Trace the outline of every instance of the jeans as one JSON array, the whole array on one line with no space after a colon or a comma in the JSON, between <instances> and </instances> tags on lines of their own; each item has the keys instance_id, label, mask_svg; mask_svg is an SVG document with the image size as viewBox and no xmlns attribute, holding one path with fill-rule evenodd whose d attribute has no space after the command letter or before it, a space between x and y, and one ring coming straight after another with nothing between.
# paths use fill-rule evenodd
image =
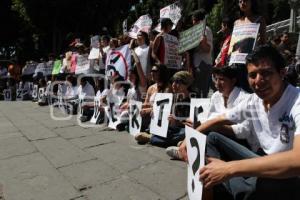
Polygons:
<instances>
[{"instance_id":1,"label":"jeans","mask_svg":"<svg viewBox=\"0 0 300 200\"><path fill-rule=\"evenodd\" d=\"M185 136L185 128L173 127L169 127L168 130L167 136L166 138L160 137L162 136L153 135L150 140L150 143L153 145L161 147L166 147L164 148L171 146L177 146L178 142L184 140Z\"/></svg>"},{"instance_id":2,"label":"jeans","mask_svg":"<svg viewBox=\"0 0 300 200\"><path fill-rule=\"evenodd\" d=\"M298 177L286 179L272 179L268 178L248 177L233 177L227 181L222 183L228 193L230 193L234 200L259 200L274 199L278 200L283 199L291 199L293 200L300 199L300 194L299 190L300 186L300 180ZM260 156L260 153L255 153L245 147L230 139L218 133L212 132L207 136L206 152L207 156L229 161L234 160L239 160L252 158Z\"/></svg>"}]
</instances>

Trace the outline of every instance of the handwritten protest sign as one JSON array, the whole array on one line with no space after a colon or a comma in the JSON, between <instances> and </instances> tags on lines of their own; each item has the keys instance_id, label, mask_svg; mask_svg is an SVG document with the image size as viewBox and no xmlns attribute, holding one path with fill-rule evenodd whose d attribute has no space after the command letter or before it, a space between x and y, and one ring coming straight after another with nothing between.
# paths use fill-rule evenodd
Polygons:
<instances>
[{"instance_id":1,"label":"handwritten protest sign","mask_svg":"<svg viewBox=\"0 0 300 200\"><path fill-rule=\"evenodd\" d=\"M140 16L138 20L137 20L129 31L128 33L129 37L136 39L137 37L138 32L141 31L148 33L150 31L152 24L152 20L150 16L150 15L147 14L147 15Z\"/></svg>"},{"instance_id":2,"label":"handwritten protest sign","mask_svg":"<svg viewBox=\"0 0 300 200\"><path fill-rule=\"evenodd\" d=\"M90 62L88 58L88 55L86 54L82 54L84 55L78 55L77 58L77 63L76 67L75 74L88 74L90 69Z\"/></svg>"},{"instance_id":3,"label":"handwritten protest sign","mask_svg":"<svg viewBox=\"0 0 300 200\"><path fill-rule=\"evenodd\" d=\"M206 23L204 22L196 25L195 25L189 29L180 33L179 48L179 52L180 54L184 52L199 46L200 42L200 39L203 35L205 31Z\"/></svg>"},{"instance_id":4,"label":"handwritten protest sign","mask_svg":"<svg viewBox=\"0 0 300 200\"><path fill-rule=\"evenodd\" d=\"M175 29L176 26L181 17L181 10L180 6L178 2L177 2L160 9L160 19L165 18L169 18L173 22L173 26L172 29ZM161 26L159 23L155 29L155 30L161 32Z\"/></svg>"},{"instance_id":5,"label":"handwritten protest sign","mask_svg":"<svg viewBox=\"0 0 300 200\"><path fill-rule=\"evenodd\" d=\"M100 109L101 103L100 98L99 96L95 96L94 99L94 112L92 117L90 121L91 123L96 124L98 119L100 116Z\"/></svg>"},{"instance_id":6,"label":"handwritten protest sign","mask_svg":"<svg viewBox=\"0 0 300 200\"><path fill-rule=\"evenodd\" d=\"M142 102L132 100L130 101L129 114L129 130L130 134L134 136L140 133L141 128L142 124L142 118L140 114L140 112L142 108Z\"/></svg>"},{"instance_id":7,"label":"handwritten protest sign","mask_svg":"<svg viewBox=\"0 0 300 200\"><path fill-rule=\"evenodd\" d=\"M181 60L178 51L179 47L179 43L176 37L169 34L164 34L164 38L165 56L164 61L166 66L170 68L178 69L181 65Z\"/></svg>"},{"instance_id":8,"label":"handwritten protest sign","mask_svg":"<svg viewBox=\"0 0 300 200\"><path fill-rule=\"evenodd\" d=\"M92 36L90 40L90 46L93 48L99 48L100 46L100 41L99 43L100 39L99 35L94 35L96 36Z\"/></svg>"},{"instance_id":9,"label":"handwritten protest sign","mask_svg":"<svg viewBox=\"0 0 300 200\"><path fill-rule=\"evenodd\" d=\"M203 186L202 182L199 181L199 174L200 168L204 166L205 154L206 136L191 128L187 126L186 126L185 130L186 136L186 141L188 157L188 182L187 180L188 195L190 200L201 200L202 198L202 194Z\"/></svg>"},{"instance_id":10,"label":"handwritten protest sign","mask_svg":"<svg viewBox=\"0 0 300 200\"><path fill-rule=\"evenodd\" d=\"M254 49L259 29L260 25L261 24L255 23L249 23L245 24L235 25L232 33L228 55L230 55L230 60L229 65L230 65L234 63L238 63L245 64L245 59L248 54Z\"/></svg>"},{"instance_id":11,"label":"handwritten protest sign","mask_svg":"<svg viewBox=\"0 0 300 200\"><path fill-rule=\"evenodd\" d=\"M18 101L22 101L23 99L23 95L24 97L23 93L23 89L20 88L16 90L16 100Z\"/></svg>"},{"instance_id":12,"label":"handwritten protest sign","mask_svg":"<svg viewBox=\"0 0 300 200\"><path fill-rule=\"evenodd\" d=\"M173 94L171 93L158 93L155 95L155 99L153 105L153 116L151 120L150 128L150 132L155 135L161 136L162 137L166 137L169 124L168 119L169 114L170 116L172 106Z\"/></svg>"},{"instance_id":13,"label":"handwritten protest sign","mask_svg":"<svg viewBox=\"0 0 300 200\"><path fill-rule=\"evenodd\" d=\"M193 123L194 127L195 128L203 122L207 120L210 104L210 99L208 98L193 98L191 99L190 114L190 119Z\"/></svg>"}]
</instances>

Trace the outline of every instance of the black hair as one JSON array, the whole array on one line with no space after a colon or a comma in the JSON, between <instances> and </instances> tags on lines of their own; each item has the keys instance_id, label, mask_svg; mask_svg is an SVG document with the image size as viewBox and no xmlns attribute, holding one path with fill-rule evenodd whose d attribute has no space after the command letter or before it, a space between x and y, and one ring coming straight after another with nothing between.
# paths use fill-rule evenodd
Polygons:
<instances>
[{"instance_id":1,"label":"black hair","mask_svg":"<svg viewBox=\"0 0 300 200\"><path fill-rule=\"evenodd\" d=\"M101 37L101 40L106 40L108 43L110 41L110 37L107 35L105 35Z\"/></svg>"},{"instance_id":2,"label":"black hair","mask_svg":"<svg viewBox=\"0 0 300 200\"><path fill-rule=\"evenodd\" d=\"M232 18L225 16L223 17L221 22L225 25L230 29L232 30L234 25L234 20Z\"/></svg>"},{"instance_id":3,"label":"black hair","mask_svg":"<svg viewBox=\"0 0 300 200\"><path fill-rule=\"evenodd\" d=\"M170 25L173 25L173 23L170 18L162 18L160 21L161 25L161 29L163 29Z\"/></svg>"},{"instance_id":4,"label":"black hair","mask_svg":"<svg viewBox=\"0 0 300 200\"><path fill-rule=\"evenodd\" d=\"M204 20L205 19L206 11L204 9L200 9L192 13L192 17L197 21Z\"/></svg>"},{"instance_id":5,"label":"black hair","mask_svg":"<svg viewBox=\"0 0 300 200\"><path fill-rule=\"evenodd\" d=\"M285 68L285 61L283 57L276 48L268 44L266 45L261 45L256 48L255 49L254 51L247 55L246 60L246 67L249 63L250 64L258 65L263 59L267 59L271 62L272 62L274 68L279 72L283 69Z\"/></svg>"},{"instance_id":6,"label":"black hair","mask_svg":"<svg viewBox=\"0 0 300 200\"><path fill-rule=\"evenodd\" d=\"M138 73L137 68L135 65L134 67L130 69L130 72L134 74L136 77L136 82L134 83L136 87L138 87L140 82L139 74Z\"/></svg>"},{"instance_id":7,"label":"black hair","mask_svg":"<svg viewBox=\"0 0 300 200\"><path fill-rule=\"evenodd\" d=\"M249 0L247 1L251 1L251 11L253 14L258 15L260 14L259 8L257 0ZM240 16L243 16L241 17L245 16L245 13L240 10Z\"/></svg>"},{"instance_id":8,"label":"black hair","mask_svg":"<svg viewBox=\"0 0 300 200\"><path fill-rule=\"evenodd\" d=\"M235 79L233 78L237 79L237 69L231 68L233 67L226 66L221 68L214 67L212 71L212 74L215 75L221 75L226 77L230 79Z\"/></svg>"},{"instance_id":9,"label":"black hair","mask_svg":"<svg viewBox=\"0 0 300 200\"><path fill-rule=\"evenodd\" d=\"M149 38L148 33L147 33L143 31L139 31L139 33L141 33L145 41L145 44L148 45L150 44L150 42Z\"/></svg>"},{"instance_id":10,"label":"black hair","mask_svg":"<svg viewBox=\"0 0 300 200\"><path fill-rule=\"evenodd\" d=\"M157 89L159 89L159 91L163 91L167 88L169 81L169 71L166 65L160 64L156 65L153 65L157 67L158 71L157 74L158 72L158 80L161 84L162 82L162 87Z\"/></svg>"}]
</instances>

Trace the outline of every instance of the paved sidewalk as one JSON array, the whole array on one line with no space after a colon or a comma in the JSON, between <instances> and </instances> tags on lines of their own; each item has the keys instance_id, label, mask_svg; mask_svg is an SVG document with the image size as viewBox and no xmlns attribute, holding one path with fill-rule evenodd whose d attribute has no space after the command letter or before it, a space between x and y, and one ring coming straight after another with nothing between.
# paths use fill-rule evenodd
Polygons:
<instances>
[{"instance_id":1,"label":"paved sidewalk","mask_svg":"<svg viewBox=\"0 0 300 200\"><path fill-rule=\"evenodd\" d=\"M170 160L163 149L147 145L137 145L133 138L127 132L103 131L103 127L93 128L84 128L78 125L76 117L66 121L55 121L50 117L50 107L40 107L36 104L31 102L6 102L0 101L0 200L1 198L1 186L3 191L4 200L159 200L165 200L187 199L186 188L186 167L183 162ZM55 109L55 116L63 116L58 109Z\"/></svg>"}]
</instances>

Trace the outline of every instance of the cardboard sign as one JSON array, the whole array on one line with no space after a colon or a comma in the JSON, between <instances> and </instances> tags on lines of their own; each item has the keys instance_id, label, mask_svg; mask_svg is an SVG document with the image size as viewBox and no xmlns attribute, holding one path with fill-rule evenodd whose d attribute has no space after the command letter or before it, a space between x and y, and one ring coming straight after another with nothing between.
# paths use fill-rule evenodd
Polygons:
<instances>
[{"instance_id":1,"label":"cardboard sign","mask_svg":"<svg viewBox=\"0 0 300 200\"><path fill-rule=\"evenodd\" d=\"M165 56L164 61L166 66L170 68L176 69L180 68L181 64L181 59L179 55L179 43L176 37L169 34L164 34L163 38L164 38Z\"/></svg>"},{"instance_id":2,"label":"cardboard sign","mask_svg":"<svg viewBox=\"0 0 300 200\"><path fill-rule=\"evenodd\" d=\"M23 95L23 90L24 89L20 88L16 90L16 101L22 101L23 99L24 93Z\"/></svg>"},{"instance_id":3,"label":"cardboard sign","mask_svg":"<svg viewBox=\"0 0 300 200\"><path fill-rule=\"evenodd\" d=\"M36 85L33 85L32 96L33 99L37 99L38 97L38 85L34 84Z\"/></svg>"},{"instance_id":4,"label":"cardboard sign","mask_svg":"<svg viewBox=\"0 0 300 200\"><path fill-rule=\"evenodd\" d=\"M88 74L89 72L90 66L90 62L88 58L88 55L86 54L82 55L78 55L77 58L77 63L76 67L75 74Z\"/></svg>"},{"instance_id":5,"label":"cardboard sign","mask_svg":"<svg viewBox=\"0 0 300 200\"><path fill-rule=\"evenodd\" d=\"M109 122L108 127L114 129L116 129L117 125L119 125L121 122L120 117L120 113L119 106L116 106L114 102L108 102L108 106L105 107L105 111L107 116L108 116Z\"/></svg>"},{"instance_id":6,"label":"cardboard sign","mask_svg":"<svg viewBox=\"0 0 300 200\"><path fill-rule=\"evenodd\" d=\"M149 33L150 30L152 25L152 20L149 14L146 15L140 16L138 20L137 20L129 31L128 33L129 37L136 39L137 39L137 35L139 31L143 31L144 32Z\"/></svg>"},{"instance_id":7,"label":"cardboard sign","mask_svg":"<svg viewBox=\"0 0 300 200\"><path fill-rule=\"evenodd\" d=\"M98 119L100 116L100 109L101 103L100 98L101 97L98 96L94 97L94 113L90 121L91 123L96 124Z\"/></svg>"},{"instance_id":8,"label":"cardboard sign","mask_svg":"<svg viewBox=\"0 0 300 200\"><path fill-rule=\"evenodd\" d=\"M232 33L228 55L230 55L230 60L229 65L233 64L234 63L238 63L245 64L245 59L248 54L254 49L258 34L260 25L259 23L246 23L248 24L235 25Z\"/></svg>"},{"instance_id":9,"label":"cardboard sign","mask_svg":"<svg viewBox=\"0 0 300 200\"><path fill-rule=\"evenodd\" d=\"M181 10L180 6L178 2L177 2L160 9L160 19L165 18L170 18L173 23L173 25L172 29L175 29L177 24L181 17ZM156 31L161 32L161 25L159 24L155 29Z\"/></svg>"},{"instance_id":10,"label":"cardboard sign","mask_svg":"<svg viewBox=\"0 0 300 200\"><path fill-rule=\"evenodd\" d=\"M10 89L4 89L3 92L5 102L6 101L12 101L12 90Z\"/></svg>"},{"instance_id":11,"label":"cardboard sign","mask_svg":"<svg viewBox=\"0 0 300 200\"><path fill-rule=\"evenodd\" d=\"M155 99L153 105L153 115L151 121L150 127L150 131L152 134L157 135L162 137L166 137L169 124L168 119L169 114L170 116L172 106L173 94L171 93L158 93L155 95Z\"/></svg>"},{"instance_id":12,"label":"cardboard sign","mask_svg":"<svg viewBox=\"0 0 300 200\"><path fill-rule=\"evenodd\" d=\"M45 88L43 87L44 88L39 88L38 93L38 101L46 102L45 101Z\"/></svg>"},{"instance_id":13,"label":"cardboard sign","mask_svg":"<svg viewBox=\"0 0 300 200\"><path fill-rule=\"evenodd\" d=\"M82 117L83 115L83 111L84 101L85 95L84 94L80 94L78 99L79 101L78 106L79 110L78 114L79 112L79 117Z\"/></svg>"},{"instance_id":14,"label":"cardboard sign","mask_svg":"<svg viewBox=\"0 0 300 200\"><path fill-rule=\"evenodd\" d=\"M142 118L140 114L140 112L142 108L142 102L131 100L129 106L129 133L134 136L140 133L141 128L142 124Z\"/></svg>"},{"instance_id":15,"label":"cardboard sign","mask_svg":"<svg viewBox=\"0 0 300 200\"><path fill-rule=\"evenodd\" d=\"M188 182L187 180L188 195L190 200L201 200L202 198L202 194L203 186L202 182L199 181L200 173L199 175L200 168L202 168L205 164L205 154L206 136L203 134L187 126L186 126L185 130L186 136L186 140L188 159Z\"/></svg>"},{"instance_id":16,"label":"cardboard sign","mask_svg":"<svg viewBox=\"0 0 300 200\"><path fill-rule=\"evenodd\" d=\"M210 104L210 99L208 98L193 98L192 100L191 98L190 115L189 119L192 121L194 126L193 127L195 128L202 123L207 120Z\"/></svg>"},{"instance_id":17,"label":"cardboard sign","mask_svg":"<svg viewBox=\"0 0 300 200\"><path fill-rule=\"evenodd\" d=\"M185 52L198 46L199 46L201 37L204 35L205 31L206 24L206 20L203 21L205 22L195 25L187 30L180 33L179 48L179 52L180 54Z\"/></svg>"}]
</instances>

